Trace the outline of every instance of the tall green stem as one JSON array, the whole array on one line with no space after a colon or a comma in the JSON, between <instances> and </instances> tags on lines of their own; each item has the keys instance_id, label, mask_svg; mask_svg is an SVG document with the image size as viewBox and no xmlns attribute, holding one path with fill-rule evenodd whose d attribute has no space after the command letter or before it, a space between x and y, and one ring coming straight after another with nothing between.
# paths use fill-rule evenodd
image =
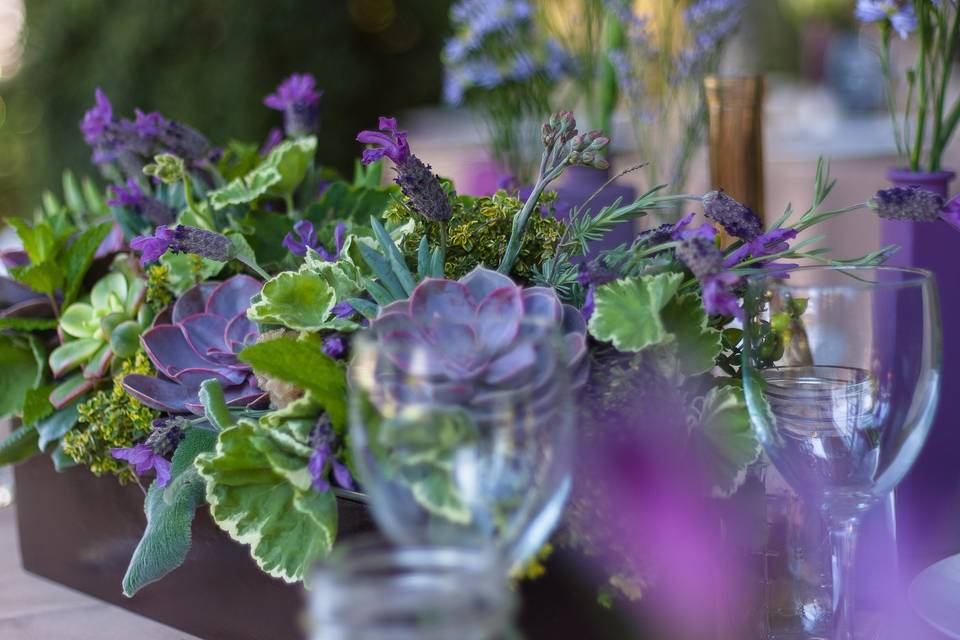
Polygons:
<instances>
[{"instance_id":1,"label":"tall green stem","mask_svg":"<svg viewBox=\"0 0 960 640\"><path fill-rule=\"evenodd\" d=\"M880 56L882 71L885 81L885 95L887 103L887 108L891 119L895 141L898 153L901 158L905 155L905 145L898 122L893 78L890 55L891 29L890 24L884 21L881 25L881 36L882 42Z\"/></svg>"},{"instance_id":2,"label":"tall green stem","mask_svg":"<svg viewBox=\"0 0 960 640\"><path fill-rule=\"evenodd\" d=\"M928 91L929 79L927 75L929 48L929 28L928 15L927 11L921 11L919 17L920 51L919 65L917 74L920 84L919 91L916 138L914 142L914 147L910 161L910 170L915 171L920 171L920 162L925 135L928 106Z\"/></svg>"},{"instance_id":3,"label":"tall green stem","mask_svg":"<svg viewBox=\"0 0 960 640\"><path fill-rule=\"evenodd\" d=\"M952 25L947 36L947 29L946 18L942 16L940 25L941 39L941 49L943 56L940 84L938 88L933 138L930 159L932 171L938 171L941 166L943 152L953 134L957 120L960 116L960 100L955 104L953 111L958 115L954 118L952 112L950 122L944 119L946 95L960 36L960 10L955 10Z\"/></svg>"}]
</instances>

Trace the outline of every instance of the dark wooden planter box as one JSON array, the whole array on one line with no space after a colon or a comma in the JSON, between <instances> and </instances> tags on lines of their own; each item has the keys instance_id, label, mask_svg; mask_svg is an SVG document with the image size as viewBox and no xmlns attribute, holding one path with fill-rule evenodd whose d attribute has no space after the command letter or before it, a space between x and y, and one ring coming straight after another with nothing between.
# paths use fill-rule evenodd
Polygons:
<instances>
[{"instance_id":1,"label":"dark wooden planter box","mask_svg":"<svg viewBox=\"0 0 960 640\"><path fill-rule=\"evenodd\" d=\"M305 593L300 585L290 585L262 573L250 556L248 548L233 541L213 523L206 508L199 509L192 528L193 542L185 564L161 580L144 588L131 599L122 595L121 580L145 526L142 491L135 485L120 486L113 477L98 478L80 466L58 474L46 456L38 456L16 467L17 515L23 569L207 640L281 640L306 638L300 625ZM339 498L340 537L345 537L374 527L364 503Z\"/></svg>"},{"instance_id":2,"label":"dark wooden planter box","mask_svg":"<svg viewBox=\"0 0 960 640\"><path fill-rule=\"evenodd\" d=\"M306 597L301 585L290 585L262 573L249 555L248 548L233 541L213 523L206 508L199 509L193 525L193 543L184 565L129 599L122 594L121 582L130 558L144 530L143 495L136 485L120 486L113 477L98 478L79 466L57 474L47 456L38 456L16 467L16 505L23 569L206 640L306 640L301 622ZM596 583L581 574L577 561L559 552L549 563L546 577L521 585L522 608L519 623L526 640L605 639L642 638L646 636L624 626L622 618L596 605ZM375 529L365 503L339 498L339 539Z\"/></svg>"}]
</instances>

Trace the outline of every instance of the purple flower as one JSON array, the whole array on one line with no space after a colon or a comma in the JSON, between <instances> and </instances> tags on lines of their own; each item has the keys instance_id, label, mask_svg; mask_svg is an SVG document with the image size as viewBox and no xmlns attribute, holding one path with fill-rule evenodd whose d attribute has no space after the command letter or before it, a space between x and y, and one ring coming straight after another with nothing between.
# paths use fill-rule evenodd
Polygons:
<instances>
[{"instance_id":1,"label":"purple flower","mask_svg":"<svg viewBox=\"0 0 960 640\"><path fill-rule=\"evenodd\" d=\"M113 112L111 103L104 92L98 87L95 92L95 106L86 112L80 126L81 131L87 144L93 146L97 145L102 139L112 122Z\"/></svg>"},{"instance_id":2,"label":"purple flower","mask_svg":"<svg viewBox=\"0 0 960 640\"><path fill-rule=\"evenodd\" d=\"M365 130L360 132L356 137L357 141L366 144L379 145L372 148L368 148L363 151L362 160L363 164L367 165L380 159L385 156L389 158L398 165L404 162L410 155L406 132L397 130L397 119L380 116L378 125L380 131Z\"/></svg>"},{"instance_id":3,"label":"purple flower","mask_svg":"<svg viewBox=\"0 0 960 640\"><path fill-rule=\"evenodd\" d=\"M169 121L163 117L160 113L156 112L145 113L139 109L135 109L135 120L131 126L132 130L142 139L147 140L152 140L161 134L169 126Z\"/></svg>"},{"instance_id":4,"label":"purple flower","mask_svg":"<svg viewBox=\"0 0 960 640\"><path fill-rule=\"evenodd\" d=\"M733 267L749 257L758 258L785 251L789 249L788 240L794 239L798 232L794 229L773 229L742 245L733 251L726 257L724 265L728 268ZM766 262L760 261L758 265L763 266ZM785 267L788 265L779 265Z\"/></svg>"},{"instance_id":5,"label":"purple flower","mask_svg":"<svg viewBox=\"0 0 960 640\"><path fill-rule=\"evenodd\" d=\"M856 18L865 23L889 21L892 27L903 40L917 28L917 19L911 0L858 0L855 12Z\"/></svg>"},{"instance_id":6,"label":"purple flower","mask_svg":"<svg viewBox=\"0 0 960 640\"><path fill-rule=\"evenodd\" d=\"M587 264L581 265L577 278L578 283L587 287L587 290L581 312L585 320L589 320L595 310L595 292L596 288L617 279L618 274L609 268L600 258Z\"/></svg>"},{"instance_id":7,"label":"purple flower","mask_svg":"<svg viewBox=\"0 0 960 640\"><path fill-rule=\"evenodd\" d=\"M308 248L316 250L318 247L318 241L316 232L313 223L308 220L300 220L294 224L293 231L286 234L282 243L292 254L303 257L305 256Z\"/></svg>"},{"instance_id":8,"label":"purple flower","mask_svg":"<svg viewBox=\"0 0 960 640\"><path fill-rule=\"evenodd\" d=\"M110 449L112 458L126 461L132 465L136 474L141 476L152 469L156 471L156 482L159 487L165 487L170 481L170 462L156 452L148 444L142 443L128 448L114 448Z\"/></svg>"},{"instance_id":9,"label":"purple flower","mask_svg":"<svg viewBox=\"0 0 960 640\"><path fill-rule=\"evenodd\" d=\"M284 137L283 132L280 128L274 127L269 132L259 152L259 154L263 157L267 156L271 150L282 142Z\"/></svg>"},{"instance_id":10,"label":"purple flower","mask_svg":"<svg viewBox=\"0 0 960 640\"><path fill-rule=\"evenodd\" d=\"M130 244L132 249L141 253L140 266L145 266L149 263L157 261L171 246L175 239L175 231L164 226L157 226L154 236L139 236L133 239Z\"/></svg>"},{"instance_id":11,"label":"purple flower","mask_svg":"<svg viewBox=\"0 0 960 640\"><path fill-rule=\"evenodd\" d=\"M731 235L747 242L754 240L763 233L763 222L756 213L727 194L722 190L717 190L706 194L703 198L704 213L707 218L718 223Z\"/></svg>"},{"instance_id":12,"label":"purple flower","mask_svg":"<svg viewBox=\"0 0 960 640\"><path fill-rule=\"evenodd\" d=\"M324 354L333 359L341 359L346 353L346 344L342 336L338 334L333 334L324 338L321 350Z\"/></svg>"},{"instance_id":13,"label":"purple flower","mask_svg":"<svg viewBox=\"0 0 960 640\"><path fill-rule=\"evenodd\" d=\"M327 479L328 473L332 471L335 482L340 486L347 489L353 489L354 485L352 477L347 467L340 462L333 453L333 446L336 436L328 415L324 413L318 420L311 435L311 442L314 450L309 459L307 468L312 480L312 487L319 492L324 492L330 489L330 485Z\"/></svg>"},{"instance_id":14,"label":"purple flower","mask_svg":"<svg viewBox=\"0 0 960 640\"><path fill-rule=\"evenodd\" d=\"M743 319L743 311L739 306L737 297L729 288L739 281L739 277L727 271L723 255L715 241L716 231L710 224L705 224L698 228L683 232L681 242L676 251L677 258L691 271L701 284L704 309L710 314L729 316Z\"/></svg>"},{"instance_id":15,"label":"purple flower","mask_svg":"<svg viewBox=\"0 0 960 640\"><path fill-rule=\"evenodd\" d=\"M343 319L344 318L348 318L354 314L355 310L351 304L347 301L342 301L332 306L331 312L334 317Z\"/></svg>"},{"instance_id":16,"label":"purple flower","mask_svg":"<svg viewBox=\"0 0 960 640\"><path fill-rule=\"evenodd\" d=\"M177 225L174 230L160 225L156 228L154 236L138 236L129 244L133 249L142 252L141 259L141 265L156 261L168 250L178 253L187 253L196 255L216 261L226 262L235 257L233 245L229 238L217 233L194 227L183 225Z\"/></svg>"},{"instance_id":17,"label":"purple flower","mask_svg":"<svg viewBox=\"0 0 960 640\"><path fill-rule=\"evenodd\" d=\"M297 136L308 135L316 130L319 114L318 103L322 95L321 91L316 91L316 79L310 74L298 74L294 73L280 84L274 92L265 97L264 104L269 107L284 112L284 127L287 134L291 136Z\"/></svg>"},{"instance_id":18,"label":"purple flower","mask_svg":"<svg viewBox=\"0 0 960 640\"><path fill-rule=\"evenodd\" d=\"M895 187L878 191L870 202L870 206L875 209L881 218L896 220L929 221L937 220L944 205L944 200L940 195L916 185L903 187Z\"/></svg>"},{"instance_id":19,"label":"purple flower","mask_svg":"<svg viewBox=\"0 0 960 640\"><path fill-rule=\"evenodd\" d=\"M132 178L128 178L125 185L110 185L115 195L112 199L107 200L107 204L111 206L130 208L139 208L147 198L136 180Z\"/></svg>"}]
</instances>

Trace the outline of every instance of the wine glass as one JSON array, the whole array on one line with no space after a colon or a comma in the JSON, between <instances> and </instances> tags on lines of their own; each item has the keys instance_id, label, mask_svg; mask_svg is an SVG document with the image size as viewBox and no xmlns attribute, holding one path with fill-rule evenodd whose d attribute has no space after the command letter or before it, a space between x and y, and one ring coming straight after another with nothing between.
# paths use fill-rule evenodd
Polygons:
<instances>
[{"instance_id":1,"label":"wine glass","mask_svg":"<svg viewBox=\"0 0 960 640\"><path fill-rule=\"evenodd\" d=\"M456 346L456 333L439 333L436 341L412 340L406 332L367 332L356 337L348 376L350 385L350 439L356 467L379 527L394 542L401 545L484 546L494 547L508 566L519 566L536 553L558 521L571 486L573 416L567 349L555 326L541 321L523 320L508 341L499 341L495 354Z\"/></svg>"},{"instance_id":2,"label":"wine glass","mask_svg":"<svg viewBox=\"0 0 960 640\"><path fill-rule=\"evenodd\" d=\"M747 279L743 349L743 381L750 414L757 436L774 466L805 500L820 510L830 532L834 567L833 640L855 639L852 566L859 521L865 512L889 495L917 458L933 419L939 391L941 360L941 336L939 306L933 275L925 270L887 267L821 266L762 272Z\"/></svg>"}]
</instances>

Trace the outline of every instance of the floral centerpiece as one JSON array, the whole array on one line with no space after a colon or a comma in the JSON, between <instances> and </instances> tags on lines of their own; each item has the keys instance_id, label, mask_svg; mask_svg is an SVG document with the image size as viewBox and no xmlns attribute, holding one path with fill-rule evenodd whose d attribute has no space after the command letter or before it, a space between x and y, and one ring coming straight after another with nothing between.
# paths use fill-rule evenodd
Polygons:
<instances>
[{"instance_id":1,"label":"floral centerpiece","mask_svg":"<svg viewBox=\"0 0 960 640\"><path fill-rule=\"evenodd\" d=\"M691 201L707 218L697 223L694 213L646 232L582 265L572 263L617 224L692 199L653 188L635 200L595 209L582 202L566 222L552 216L550 187L568 167L602 168L609 139L599 131L579 132L571 112L555 113L540 129L542 154L531 194L524 202L504 191L485 197L463 196L419 158L393 117L356 136L365 148L351 180L315 165L320 94L309 75L294 75L264 102L283 113L284 123L263 145L232 141L218 148L191 127L153 112L118 119L102 91L80 125L101 175L110 182L105 196L93 181L65 176L63 199L49 198L30 224L11 218L23 249L5 253L0 348L4 361L0 411L22 423L0 446L0 463L14 463L45 451L59 470L76 464L144 487L147 525L122 584L128 596L180 566L189 548L191 522L198 507L207 506L215 523L249 550L261 570L289 582L300 581L313 561L329 553L337 537L337 493L359 487L346 441L346 372L353 334L365 326L400 354L407 340L420 340L437 353L433 384L414 390L442 403L452 389L446 380L477 375L492 389L528 369L497 323L537 317L562 329L580 393L584 434L622 429L623 437L635 437L621 419L655 387L694 401L685 439L696 450L704 494L732 495L757 454L739 383L740 280L757 269L800 260L834 263L816 237L798 238L808 227L869 204L833 211L820 210L833 185L825 164L820 166L812 206L800 216L788 210L771 225L720 190ZM570 543L588 551L603 539L584 534L587 521L613 516L591 501L588 479L576 493L567 527ZM937 216L918 192L882 192L870 203L886 215ZM611 570L628 596L643 582L643 568L632 564ZM790 321L769 326L772 361ZM852 262L877 263L891 251L886 248ZM395 184L381 185L383 164L392 164ZM448 342L472 335L462 358L450 359L463 345ZM736 239L722 249L719 227ZM466 324L448 325L451 316L472 318Z\"/></svg>"}]
</instances>

